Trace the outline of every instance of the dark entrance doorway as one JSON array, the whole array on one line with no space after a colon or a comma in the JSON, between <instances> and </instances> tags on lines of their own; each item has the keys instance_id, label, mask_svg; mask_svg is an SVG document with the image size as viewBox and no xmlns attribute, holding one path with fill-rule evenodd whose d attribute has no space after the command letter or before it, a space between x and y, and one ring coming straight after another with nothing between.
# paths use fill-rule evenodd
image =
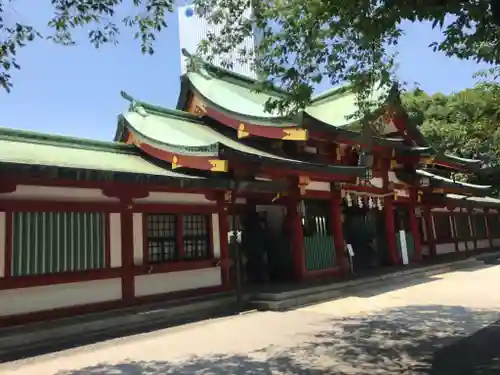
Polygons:
<instances>
[{"instance_id":1,"label":"dark entrance doorway","mask_svg":"<svg viewBox=\"0 0 500 375\"><path fill-rule=\"evenodd\" d=\"M291 280L293 276L292 259L290 247L290 238L286 224L286 209L284 205L275 204L271 205L257 205L255 210L238 213L234 221L233 215L228 215L229 233L228 237L231 257L233 261L232 274L235 281L235 270L236 250L235 241L238 241L238 247L241 260L241 274L242 282L248 284L256 284L285 281ZM234 223L236 223L236 237L232 236Z\"/></svg>"},{"instance_id":2,"label":"dark entrance doorway","mask_svg":"<svg viewBox=\"0 0 500 375\"><path fill-rule=\"evenodd\" d=\"M386 247L385 224L382 211L373 208L353 206L350 207L344 204L343 207L343 229L345 242L353 247L354 255L352 259L354 272L357 274L362 273L388 263L388 259Z\"/></svg>"}]
</instances>

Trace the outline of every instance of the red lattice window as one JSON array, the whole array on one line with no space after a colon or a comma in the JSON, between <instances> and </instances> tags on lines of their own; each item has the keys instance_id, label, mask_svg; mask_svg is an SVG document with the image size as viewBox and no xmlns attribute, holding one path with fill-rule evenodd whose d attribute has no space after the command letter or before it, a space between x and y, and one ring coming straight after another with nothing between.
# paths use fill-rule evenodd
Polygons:
<instances>
[{"instance_id":1,"label":"red lattice window","mask_svg":"<svg viewBox=\"0 0 500 375\"><path fill-rule=\"evenodd\" d=\"M197 214L175 215L177 214L147 214L147 238L148 260L151 263L159 263L175 261L194 260L206 260L211 258L210 234L209 215Z\"/></svg>"}]
</instances>

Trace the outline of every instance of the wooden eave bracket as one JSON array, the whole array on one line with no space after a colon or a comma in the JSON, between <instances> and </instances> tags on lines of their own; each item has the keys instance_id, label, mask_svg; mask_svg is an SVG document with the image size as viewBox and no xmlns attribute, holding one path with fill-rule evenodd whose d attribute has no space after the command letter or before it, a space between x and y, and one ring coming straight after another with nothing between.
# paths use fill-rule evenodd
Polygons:
<instances>
[{"instance_id":1,"label":"wooden eave bracket","mask_svg":"<svg viewBox=\"0 0 500 375\"><path fill-rule=\"evenodd\" d=\"M287 129L283 129L283 135L282 139L284 140L299 141L307 141L309 138L309 134L307 129L295 128L289 128Z\"/></svg>"}]
</instances>

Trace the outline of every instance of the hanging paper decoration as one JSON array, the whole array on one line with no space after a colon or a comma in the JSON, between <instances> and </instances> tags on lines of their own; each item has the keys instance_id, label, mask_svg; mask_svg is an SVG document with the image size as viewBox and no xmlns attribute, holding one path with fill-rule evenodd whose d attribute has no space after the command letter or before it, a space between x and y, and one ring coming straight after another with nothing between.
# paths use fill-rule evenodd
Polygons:
<instances>
[{"instance_id":1,"label":"hanging paper decoration","mask_svg":"<svg viewBox=\"0 0 500 375\"><path fill-rule=\"evenodd\" d=\"M378 208L380 211L383 210L383 202L382 198L379 197L377 200L377 204Z\"/></svg>"},{"instance_id":2,"label":"hanging paper decoration","mask_svg":"<svg viewBox=\"0 0 500 375\"><path fill-rule=\"evenodd\" d=\"M352 198L350 194L348 193L346 193L346 202L348 207L351 207L352 205Z\"/></svg>"},{"instance_id":3,"label":"hanging paper decoration","mask_svg":"<svg viewBox=\"0 0 500 375\"><path fill-rule=\"evenodd\" d=\"M374 198L370 197L368 199L368 205L369 209L370 209L374 208L374 204L373 199Z\"/></svg>"}]
</instances>

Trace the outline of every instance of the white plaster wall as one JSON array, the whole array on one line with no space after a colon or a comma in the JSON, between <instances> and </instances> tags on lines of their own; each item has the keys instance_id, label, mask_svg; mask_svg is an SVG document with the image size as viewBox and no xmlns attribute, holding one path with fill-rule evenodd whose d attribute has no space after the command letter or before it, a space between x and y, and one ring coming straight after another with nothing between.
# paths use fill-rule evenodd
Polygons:
<instances>
[{"instance_id":1,"label":"white plaster wall","mask_svg":"<svg viewBox=\"0 0 500 375\"><path fill-rule=\"evenodd\" d=\"M422 245L421 248L422 254L425 255L430 255L429 246L425 245Z\"/></svg>"},{"instance_id":2,"label":"white plaster wall","mask_svg":"<svg viewBox=\"0 0 500 375\"><path fill-rule=\"evenodd\" d=\"M477 243L477 248L480 249L486 248L490 248L490 243L488 239L484 239L482 240L478 240Z\"/></svg>"},{"instance_id":3,"label":"white plaster wall","mask_svg":"<svg viewBox=\"0 0 500 375\"><path fill-rule=\"evenodd\" d=\"M144 244L143 239L143 217L142 213L133 213L133 257L135 265L143 265L143 248Z\"/></svg>"},{"instance_id":4,"label":"white plaster wall","mask_svg":"<svg viewBox=\"0 0 500 375\"><path fill-rule=\"evenodd\" d=\"M215 213L213 214L212 215L212 232L213 246L213 250L214 258L220 258L221 248L220 230L219 221L219 214Z\"/></svg>"},{"instance_id":5,"label":"white plaster wall","mask_svg":"<svg viewBox=\"0 0 500 375\"><path fill-rule=\"evenodd\" d=\"M79 201L118 202L117 198L111 198L104 195L101 189L66 187L56 187L24 185L19 185L13 193L0 194L0 197L5 197L9 199L14 199L19 200L24 199L43 200L66 201Z\"/></svg>"},{"instance_id":6,"label":"white plaster wall","mask_svg":"<svg viewBox=\"0 0 500 375\"><path fill-rule=\"evenodd\" d=\"M466 247L465 242L458 242L458 247L459 251L465 251L466 249Z\"/></svg>"},{"instance_id":7,"label":"white plaster wall","mask_svg":"<svg viewBox=\"0 0 500 375\"><path fill-rule=\"evenodd\" d=\"M121 213L111 213L109 216L109 227L110 237L110 266L113 268L118 268L122 266L122 252L121 221Z\"/></svg>"},{"instance_id":8,"label":"white plaster wall","mask_svg":"<svg viewBox=\"0 0 500 375\"><path fill-rule=\"evenodd\" d=\"M330 184L329 182L317 181L312 181L307 185L306 190L321 191L330 191Z\"/></svg>"},{"instance_id":9,"label":"white plaster wall","mask_svg":"<svg viewBox=\"0 0 500 375\"><path fill-rule=\"evenodd\" d=\"M141 296L168 293L221 285L221 271L220 267L212 267L203 269L154 274L142 275L136 276L135 281L135 296Z\"/></svg>"},{"instance_id":10,"label":"white plaster wall","mask_svg":"<svg viewBox=\"0 0 500 375\"><path fill-rule=\"evenodd\" d=\"M209 205L217 203L207 199L204 194L188 193L159 192L151 192L148 197L143 198L134 200L135 203L161 203L184 204L200 204Z\"/></svg>"},{"instance_id":11,"label":"white plaster wall","mask_svg":"<svg viewBox=\"0 0 500 375\"><path fill-rule=\"evenodd\" d=\"M0 212L0 278L5 277L6 265L5 261L6 253L5 245L6 241L6 227L5 229L6 221L6 216L5 212Z\"/></svg>"},{"instance_id":12,"label":"white plaster wall","mask_svg":"<svg viewBox=\"0 0 500 375\"><path fill-rule=\"evenodd\" d=\"M0 303L0 316L6 316L54 309L109 301L120 300L122 296L121 285L121 278L111 279L70 283L15 289L0 290L0 301L8 301L8 303Z\"/></svg>"},{"instance_id":13,"label":"white plaster wall","mask_svg":"<svg viewBox=\"0 0 500 375\"><path fill-rule=\"evenodd\" d=\"M453 243L448 243L444 244L437 244L436 247L436 254L439 255L446 254L450 253L455 252L455 244Z\"/></svg>"},{"instance_id":14,"label":"white plaster wall","mask_svg":"<svg viewBox=\"0 0 500 375\"><path fill-rule=\"evenodd\" d=\"M466 251L466 242L459 242L458 245L459 251ZM474 242L470 241L468 241L467 244L467 249L469 250L473 250L474 248Z\"/></svg>"}]
</instances>

